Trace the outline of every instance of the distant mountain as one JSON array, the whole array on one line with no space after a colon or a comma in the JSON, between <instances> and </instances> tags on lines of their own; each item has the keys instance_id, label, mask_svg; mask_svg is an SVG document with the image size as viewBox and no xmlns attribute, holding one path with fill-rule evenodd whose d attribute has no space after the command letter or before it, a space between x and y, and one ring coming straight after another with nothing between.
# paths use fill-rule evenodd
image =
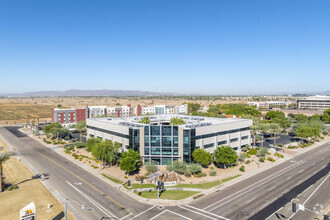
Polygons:
<instances>
[{"instance_id":1,"label":"distant mountain","mask_svg":"<svg viewBox=\"0 0 330 220\"><path fill-rule=\"evenodd\" d=\"M109 90L103 89L105 90L77 90L55 91L40 91L32 92L16 93L0 94L0 97L47 97L68 96L66 97L75 96L163 96L178 95L180 94L171 93L167 93L151 92L147 91L131 90Z\"/></svg>"}]
</instances>

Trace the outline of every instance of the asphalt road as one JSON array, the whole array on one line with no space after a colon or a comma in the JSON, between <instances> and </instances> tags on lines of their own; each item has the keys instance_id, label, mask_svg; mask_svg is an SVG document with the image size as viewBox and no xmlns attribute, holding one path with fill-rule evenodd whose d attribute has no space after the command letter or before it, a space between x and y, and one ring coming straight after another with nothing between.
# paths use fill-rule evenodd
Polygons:
<instances>
[{"instance_id":1,"label":"asphalt road","mask_svg":"<svg viewBox=\"0 0 330 220\"><path fill-rule=\"evenodd\" d=\"M329 172L330 152L330 144L328 143L309 151L292 159L244 180L206 196L204 196L188 205L168 207L151 206L140 203L132 199L68 160L59 155L55 152L29 137L25 136L14 127L8 128L0 128L0 134L16 149L22 154L30 164L41 172L46 172L50 174L50 181L55 187L59 191L71 200L78 201L86 206L86 210L79 210L79 206L76 203L69 207L71 212L83 214L78 219L99 219L105 217L132 219L233 219L265 219L286 204L290 200L297 197L304 189L312 186ZM327 191L322 194L328 195Z\"/></svg>"}]
</instances>

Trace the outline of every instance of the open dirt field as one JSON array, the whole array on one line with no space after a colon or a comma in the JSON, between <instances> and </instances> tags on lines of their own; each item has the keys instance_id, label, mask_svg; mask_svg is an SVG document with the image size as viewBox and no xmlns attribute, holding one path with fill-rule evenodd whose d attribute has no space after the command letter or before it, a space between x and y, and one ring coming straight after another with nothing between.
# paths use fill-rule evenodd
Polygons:
<instances>
[{"instance_id":1,"label":"open dirt field","mask_svg":"<svg viewBox=\"0 0 330 220\"><path fill-rule=\"evenodd\" d=\"M8 123L11 121L19 121L26 120L27 115L43 118L51 119L51 109L58 106L66 108L73 107L80 107L97 105L118 106L130 104L135 107L139 104L143 106L158 105L180 105L184 103L198 103L203 106L207 106L211 104L236 103L242 103L247 101L243 98L232 98L226 97L221 100L202 100L186 98L166 97L127 97L123 98L107 97L49 97L47 98L0 98L0 121L3 125L6 119Z\"/></svg>"},{"instance_id":2,"label":"open dirt field","mask_svg":"<svg viewBox=\"0 0 330 220\"><path fill-rule=\"evenodd\" d=\"M32 174L24 164L22 161L18 161L17 159L12 157L4 163L4 174L8 182L12 184L17 184L20 188L12 191L6 191L0 194L0 220L19 219L19 210L28 204L33 201L35 203L37 211L37 219L53 219L58 216L63 216L64 207L59 202L47 189L39 180L35 179L31 180ZM5 145L0 138L0 146L5 147ZM74 219L70 213L68 213L68 219ZM48 210L48 204L53 206Z\"/></svg>"}]
</instances>

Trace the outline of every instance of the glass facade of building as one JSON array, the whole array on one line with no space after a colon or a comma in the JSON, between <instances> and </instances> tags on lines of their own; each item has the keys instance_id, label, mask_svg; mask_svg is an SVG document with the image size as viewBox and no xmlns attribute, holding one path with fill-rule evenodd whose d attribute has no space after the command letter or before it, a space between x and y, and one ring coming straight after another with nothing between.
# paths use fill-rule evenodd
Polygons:
<instances>
[{"instance_id":1,"label":"glass facade of building","mask_svg":"<svg viewBox=\"0 0 330 220\"><path fill-rule=\"evenodd\" d=\"M140 131L141 130L137 129L130 128L129 131L129 148L134 149L132 150L139 152L140 154Z\"/></svg>"},{"instance_id":2,"label":"glass facade of building","mask_svg":"<svg viewBox=\"0 0 330 220\"><path fill-rule=\"evenodd\" d=\"M144 162L152 161L159 162L160 165L164 165L171 164L175 159L179 157L178 152L178 126L168 125L148 125L144 127L144 146L145 144L144 153Z\"/></svg>"}]
</instances>

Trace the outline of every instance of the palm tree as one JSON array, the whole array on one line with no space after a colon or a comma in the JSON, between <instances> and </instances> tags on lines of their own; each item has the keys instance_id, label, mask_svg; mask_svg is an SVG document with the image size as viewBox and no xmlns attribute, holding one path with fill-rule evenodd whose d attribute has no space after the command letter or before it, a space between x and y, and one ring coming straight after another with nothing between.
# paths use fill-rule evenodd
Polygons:
<instances>
[{"instance_id":1,"label":"palm tree","mask_svg":"<svg viewBox=\"0 0 330 220\"><path fill-rule=\"evenodd\" d=\"M4 153L0 154L0 192L2 192L2 180L3 166L3 162L4 162L10 158L10 153Z\"/></svg>"},{"instance_id":2,"label":"palm tree","mask_svg":"<svg viewBox=\"0 0 330 220\"><path fill-rule=\"evenodd\" d=\"M251 127L250 125L250 130L251 130L253 134L254 148L256 147L256 134L259 129L259 124L258 123L254 123Z\"/></svg>"},{"instance_id":3,"label":"palm tree","mask_svg":"<svg viewBox=\"0 0 330 220\"><path fill-rule=\"evenodd\" d=\"M270 126L269 125L268 123L259 123L258 125L259 129L257 130L260 130L262 139L261 142L262 140L261 145L261 149L263 148L263 144L264 140L263 141L264 133L268 131L269 131Z\"/></svg>"},{"instance_id":4,"label":"palm tree","mask_svg":"<svg viewBox=\"0 0 330 220\"><path fill-rule=\"evenodd\" d=\"M271 123L270 125L269 123L269 129L273 134L274 142L274 146L276 146L276 133L282 132L280 131L282 130L279 124L275 123Z\"/></svg>"},{"instance_id":5,"label":"palm tree","mask_svg":"<svg viewBox=\"0 0 330 220\"><path fill-rule=\"evenodd\" d=\"M75 128L80 134L80 138L79 138L81 142L81 137L82 131L83 133L86 129L86 122L82 121L79 122L71 127Z\"/></svg>"}]
</instances>

